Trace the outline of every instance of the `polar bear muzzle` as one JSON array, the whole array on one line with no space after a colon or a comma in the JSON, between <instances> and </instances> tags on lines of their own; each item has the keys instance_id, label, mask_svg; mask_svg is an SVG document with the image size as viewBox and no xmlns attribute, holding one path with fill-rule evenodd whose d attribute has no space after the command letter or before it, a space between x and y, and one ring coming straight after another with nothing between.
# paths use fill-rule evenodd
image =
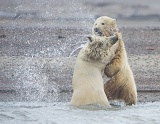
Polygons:
<instances>
[{"instance_id":1,"label":"polar bear muzzle","mask_svg":"<svg viewBox=\"0 0 160 124\"><path fill-rule=\"evenodd\" d=\"M94 31L100 36L102 36L102 33L100 28L94 28Z\"/></svg>"}]
</instances>

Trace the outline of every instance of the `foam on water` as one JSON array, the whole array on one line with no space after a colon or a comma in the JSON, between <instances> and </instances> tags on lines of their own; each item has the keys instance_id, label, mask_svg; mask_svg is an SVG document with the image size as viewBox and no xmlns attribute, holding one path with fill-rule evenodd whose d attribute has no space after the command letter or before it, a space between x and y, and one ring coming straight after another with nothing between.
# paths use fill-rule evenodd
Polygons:
<instances>
[{"instance_id":1,"label":"foam on water","mask_svg":"<svg viewBox=\"0 0 160 124\"><path fill-rule=\"evenodd\" d=\"M6 102L8 103L1 102L0 105L0 123L3 124L34 124L40 123L47 124L67 124L65 123L74 124L84 124L88 123L95 124L99 123L104 124L106 123L111 124L115 124L113 123L120 124L125 123L130 124L137 123L158 124L160 121L160 102L156 102L140 103L139 104L135 106L121 107L116 107L106 108L99 106L88 106L81 108L74 107L69 105L69 103L57 103L59 102L52 103L28 102L30 103L24 102L26 103L16 102Z\"/></svg>"}]
</instances>

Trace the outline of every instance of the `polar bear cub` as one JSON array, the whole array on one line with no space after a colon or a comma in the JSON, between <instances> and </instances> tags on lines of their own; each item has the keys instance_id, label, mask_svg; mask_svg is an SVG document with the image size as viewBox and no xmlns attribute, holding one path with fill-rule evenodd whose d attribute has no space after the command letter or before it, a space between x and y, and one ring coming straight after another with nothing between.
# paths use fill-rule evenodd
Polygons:
<instances>
[{"instance_id":1,"label":"polar bear cub","mask_svg":"<svg viewBox=\"0 0 160 124\"><path fill-rule=\"evenodd\" d=\"M102 76L103 73L107 63L109 63L114 56L115 55L116 47L113 48L115 49L111 49L111 47L117 44L118 38L117 36L105 37L107 36L98 36L92 35L94 36L89 36L88 38L90 42L86 43L85 45L80 51L77 57L76 63L74 69L72 82L73 92L71 100L71 104L77 106L91 104L97 104L102 105L109 106L109 103L104 91L104 85L103 81Z\"/></svg>"}]
</instances>

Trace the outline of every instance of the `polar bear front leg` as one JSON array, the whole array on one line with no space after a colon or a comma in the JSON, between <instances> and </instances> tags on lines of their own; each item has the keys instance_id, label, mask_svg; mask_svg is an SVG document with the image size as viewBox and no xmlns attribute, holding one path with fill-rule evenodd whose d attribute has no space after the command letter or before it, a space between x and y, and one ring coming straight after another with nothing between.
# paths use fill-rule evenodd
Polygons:
<instances>
[{"instance_id":1,"label":"polar bear front leg","mask_svg":"<svg viewBox=\"0 0 160 124\"><path fill-rule=\"evenodd\" d=\"M117 49L114 57L111 61L111 62L106 65L104 72L106 76L111 78L112 77L121 70L122 67L123 69L124 60L126 56L124 54L125 49L124 46L123 42L120 38L119 42L118 47Z\"/></svg>"}]
</instances>

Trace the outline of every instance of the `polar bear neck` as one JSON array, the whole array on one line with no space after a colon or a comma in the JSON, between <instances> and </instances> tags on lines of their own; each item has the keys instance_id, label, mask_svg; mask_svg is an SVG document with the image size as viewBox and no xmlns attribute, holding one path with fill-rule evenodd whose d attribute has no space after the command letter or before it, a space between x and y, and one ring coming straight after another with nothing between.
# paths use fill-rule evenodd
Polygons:
<instances>
[{"instance_id":1,"label":"polar bear neck","mask_svg":"<svg viewBox=\"0 0 160 124\"><path fill-rule=\"evenodd\" d=\"M81 48L81 52L80 50L79 54L77 58L77 62L76 63L80 66L81 65L85 66L84 65L87 67L96 68L94 69L99 70L99 73L103 74L104 73L104 69L106 65L106 61L103 61L105 62L98 60L100 61L96 60L92 60L88 58L85 56L84 55L83 51L84 52Z\"/></svg>"}]
</instances>

